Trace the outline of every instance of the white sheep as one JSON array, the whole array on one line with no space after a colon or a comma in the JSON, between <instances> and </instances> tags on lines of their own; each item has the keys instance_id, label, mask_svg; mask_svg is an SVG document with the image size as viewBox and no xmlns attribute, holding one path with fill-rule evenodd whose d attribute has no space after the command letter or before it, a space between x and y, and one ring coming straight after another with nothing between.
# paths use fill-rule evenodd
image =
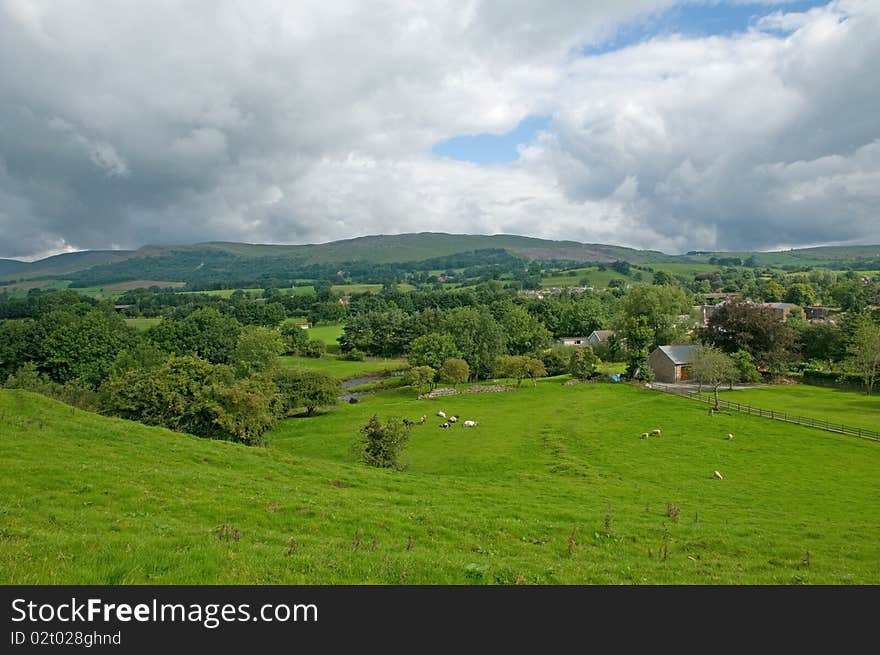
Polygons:
<instances>
[{"instance_id":1,"label":"white sheep","mask_svg":"<svg viewBox=\"0 0 880 655\"><path fill-rule=\"evenodd\" d=\"M452 416L448 418L450 423L454 423L458 421L460 419L456 416Z\"/></svg>"},{"instance_id":2,"label":"white sheep","mask_svg":"<svg viewBox=\"0 0 880 655\"><path fill-rule=\"evenodd\" d=\"M713 477L720 480L723 480L723 477L721 473L717 470L713 471Z\"/></svg>"},{"instance_id":3,"label":"white sheep","mask_svg":"<svg viewBox=\"0 0 880 655\"><path fill-rule=\"evenodd\" d=\"M645 439L649 437L649 435L646 431L644 434L643 432L640 436L641 439Z\"/></svg>"},{"instance_id":4,"label":"white sheep","mask_svg":"<svg viewBox=\"0 0 880 655\"><path fill-rule=\"evenodd\" d=\"M732 440L734 437L735 436L731 433L729 433L726 437L727 440Z\"/></svg>"},{"instance_id":5,"label":"white sheep","mask_svg":"<svg viewBox=\"0 0 880 655\"><path fill-rule=\"evenodd\" d=\"M475 421L471 420L467 420L463 422L463 426L466 427L474 427L478 425L479 424Z\"/></svg>"},{"instance_id":6,"label":"white sheep","mask_svg":"<svg viewBox=\"0 0 880 655\"><path fill-rule=\"evenodd\" d=\"M650 436L661 436L662 433L660 429L655 429L650 432Z\"/></svg>"},{"instance_id":7,"label":"white sheep","mask_svg":"<svg viewBox=\"0 0 880 655\"><path fill-rule=\"evenodd\" d=\"M441 410L437 412L437 416L439 417L446 418L446 413L443 411Z\"/></svg>"}]
</instances>

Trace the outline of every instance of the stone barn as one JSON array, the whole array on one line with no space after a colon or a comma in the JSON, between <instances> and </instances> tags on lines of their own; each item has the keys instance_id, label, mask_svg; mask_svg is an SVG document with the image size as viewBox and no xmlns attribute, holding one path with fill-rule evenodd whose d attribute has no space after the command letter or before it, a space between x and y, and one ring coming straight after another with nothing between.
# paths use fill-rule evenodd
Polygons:
<instances>
[{"instance_id":1,"label":"stone barn","mask_svg":"<svg viewBox=\"0 0 880 655\"><path fill-rule=\"evenodd\" d=\"M690 366L696 353L703 347L699 345L665 345L657 348L650 354L647 361L654 373L655 379L659 382L674 383L690 380Z\"/></svg>"}]
</instances>

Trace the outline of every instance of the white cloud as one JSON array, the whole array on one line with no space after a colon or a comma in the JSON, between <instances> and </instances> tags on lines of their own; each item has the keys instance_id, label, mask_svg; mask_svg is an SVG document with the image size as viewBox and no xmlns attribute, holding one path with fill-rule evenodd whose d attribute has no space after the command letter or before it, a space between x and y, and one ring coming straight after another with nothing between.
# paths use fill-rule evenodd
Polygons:
<instances>
[{"instance_id":1,"label":"white cloud","mask_svg":"<svg viewBox=\"0 0 880 655\"><path fill-rule=\"evenodd\" d=\"M0 3L0 150L6 168L0 169L0 256L26 255L61 244L84 248L218 239L275 242L323 241L362 234L433 230L518 233L669 249L880 240L876 187L878 123L878 5L864 0L841 1L803 14L778 14L744 35L698 39L667 37L592 58L577 55L584 45L614 33L619 24L669 7L673 0L629 0L614 3L552 2L306 2L153 2L147 12L140 3L95 2L88 12L64 2L8 0ZM431 145L459 134L509 131L525 116L551 113L551 126L514 164L485 167L435 158Z\"/></svg>"}]
</instances>

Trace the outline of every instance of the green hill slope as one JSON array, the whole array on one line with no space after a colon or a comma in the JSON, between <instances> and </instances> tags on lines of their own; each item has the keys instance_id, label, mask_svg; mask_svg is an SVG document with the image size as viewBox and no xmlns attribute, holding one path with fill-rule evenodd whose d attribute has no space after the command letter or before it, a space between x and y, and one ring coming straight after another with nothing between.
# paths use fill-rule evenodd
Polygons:
<instances>
[{"instance_id":1,"label":"green hill slope","mask_svg":"<svg viewBox=\"0 0 880 655\"><path fill-rule=\"evenodd\" d=\"M400 392L381 393L314 418L285 420L270 435L266 449L211 441L87 413L24 391L0 391L0 584L178 583L237 584L284 583L880 583L880 545L877 541L880 448L871 443L746 416L708 416L698 404L621 385L562 386L556 379L514 392L420 402ZM433 416L440 407L480 419L477 429L438 430L433 423L413 429L406 472L378 471L353 462L350 447L358 427L371 415ZM665 436L642 441L637 433L661 425ZM713 469L723 470L725 480L713 480ZM734 442L721 438L729 431L737 433Z\"/></svg>"}]
</instances>

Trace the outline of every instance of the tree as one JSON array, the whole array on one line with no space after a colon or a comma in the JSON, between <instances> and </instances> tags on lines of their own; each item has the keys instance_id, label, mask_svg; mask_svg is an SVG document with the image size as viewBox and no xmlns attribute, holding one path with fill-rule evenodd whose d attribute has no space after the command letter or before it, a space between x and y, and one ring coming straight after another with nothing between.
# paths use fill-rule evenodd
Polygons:
<instances>
[{"instance_id":1,"label":"tree","mask_svg":"<svg viewBox=\"0 0 880 655\"><path fill-rule=\"evenodd\" d=\"M168 353L179 355L195 355L212 363L227 363L236 347L241 326L236 319L222 315L216 308L210 307L194 311L182 320L163 320L147 332L147 337Z\"/></svg>"},{"instance_id":2,"label":"tree","mask_svg":"<svg viewBox=\"0 0 880 655\"><path fill-rule=\"evenodd\" d=\"M239 336L238 342L231 358L238 377L247 377L256 373L267 371L277 365L277 358L286 350L283 338L277 330L264 327L250 325L244 327Z\"/></svg>"},{"instance_id":3,"label":"tree","mask_svg":"<svg viewBox=\"0 0 880 655\"><path fill-rule=\"evenodd\" d=\"M691 367L692 377L699 382L701 386L705 384L713 389L715 402L715 410L719 409L718 389L721 384L736 379L738 375L738 370L733 360L724 352L714 346L705 346L695 353Z\"/></svg>"},{"instance_id":4,"label":"tree","mask_svg":"<svg viewBox=\"0 0 880 655\"><path fill-rule=\"evenodd\" d=\"M495 376L505 378L512 378L517 380L517 385L520 386L524 378L530 378L536 385L536 378L541 377L546 377L547 373L542 362L539 360L531 357L520 355L501 355L496 358L495 367Z\"/></svg>"},{"instance_id":5,"label":"tree","mask_svg":"<svg viewBox=\"0 0 880 655\"><path fill-rule=\"evenodd\" d=\"M287 323L282 326L281 330L281 334L284 339L287 354L294 354L300 352L305 346L309 339L308 330L302 328L294 323Z\"/></svg>"},{"instance_id":6,"label":"tree","mask_svg":"<svg viewBox=\"0 0 880 655\"><path fill-rule=\"evenodd\" d=\"M284 369L274 372L273 379L281 394L282 410L286 415L290 415L297 409L305 407L308 415L313 415L319 407L335 405L342 390L341 383L330 375L319 371L312 371L293 369Z\"/></svg>"},{"instance_id":7,"label":"tree","mask_svg":"<svg viewBox=\"0 0 880 655\"><path fill-rule=\"evenodd\" d=\"M585 346L574 349L569 360L569 372L577 378L586 381L594 372L597 364L599 360L590 346Z\"/></svg>"},{"instance_id":8,"label":"tree","mask_svg":"<svg viewBox=\"0 0 880 655\"><path fill-rule=\"evenodd\" d=\"M737 370L737 381L745 383L755 383L761 381L761 376L754 364L752 357L746 350L738 350L730 356Z\"/></svg>"},{"instance_id":9,"label":"tree","mask_svg":"<svg viewBox=\"0 0 880 655\"><path fill-rule=\"evenodd\" d=\"M263 442L262 435L271 428L282 413L283 403L279 390L270 377L263 375L257 375L246 379L237 380L229 386L212 389L212 397L216 404L216 416L214 422L222 436L229 440L257 446Z\"/></svg>"},{"instance_id":10,"label":"tree","mask_svg":"<svg viewBox=\"0 0 880 655\"><path fill-rule=\"evenodd\" d=\"M784 287L778 282L774 280L770 280L763 286L763 299L767 302L780 302L784 297L786 292Z\"/></svg>"},{"instance_id":11,"label":"tree","mask_svg":"<svg viewBox=\"0 0 880 655\"><path fill-rule=\"evenodd\" d=\"M300 351L303 356L318 359L326 352L326 345L321 341L317 339L309 339Z\"/></svg>"},{"instance_id":12,"label":"tree","mask_svg":"<svg viewBox=\"0 0 880 655\"><path fill-rule=\"evenodd\" d=\"M427 392L433 387L436 376L436 371L433 367L427 366L418 366L410 368L407 372L407 380L410 386L415 387L419 395Z\"/></svg>"},{"instance_id":13,"label":"tree","mask_svg":"<svg viewBox=\"0 0 880 655\"><path fill-rule=\"evenodd\" d=\"M466 383L469 378L470 370L468 365L465 360L458 358L450 358L445 361L441 367L438 374L441 382L455 386Z\"/></svg>"},{"instance_id":14,"label":"tree","mask_svg":"<svg viewBox=\"0 0 880 655\"><path fill-rule=\"evenodd\" d=\"M408 443L411 427L398 418L394 417L390 418L383 424L377 415L373 415L368 422L360 429L361 437L359 444L359 454L361 461L371 466L400 470L403 468L399 461L399 457Z\"/></svg>"},{"instance_id":15,"label":"tree","mask_svg":"<svg viewBox=\"0 0 880 655\"><path fill-rule=\"evenodd\" d=\"M815 289L809 283L796 283L789 286L785 294L785 302L791 303L802 307L815 305L817 300Z\"/></svg>"},{"instance_id":16,"label":"tree","mask_svg":"<svg viewBox=\"0 0 880 655\"><path fill-rule=\"evenodd\" d=\"M409 349L409 362L411 366L419 367L426 366L436 370L440 369L444 362L451 358L461 357L452 335L444 333L432 332L425 335L417 337L410 342Z\"/></svg>"},{"instance_id":17,"label":"tree","mask_svg":"<svg viewBox=\"0 0 880 655\"><path fill-rule=\"evenodd\" d=\"M506 336L506 347L509 353L516 355L533 355L543 350L550 344L551 334L544 325L524 308L507 300L493 302L492 310L495 318Z\"/></svg>"},{"instance_id":18,"label":"tree","mask_svg":"<svg viewBox=\"0 0 880 655\"><path fill-rule=\"evenodd\" d=\"M862 314L853 320L853 326L852 335L847 350L849 357L847 364L850 369L862 378L867 396L871 394L876 381L880 375L880 325L874 322L868 314Z\"/></svg>"},{"instance_id":19,"label":"tree","mask_svg":"<svg viewBox=\"0 0 880 655\"><path fill-rule=\"evenodd\" d=\"M730 301L720 306L714 311L701 335L704 342L715 346L730 354L743 349L752 356L757 366L765 366L775 375L782 373L787 364L798 358L798 335L793 329L782 322L773 310L760 306L738 301Z\"/></svg>"},{"instance_id":20,"label":"tree","mask_svg":"<svg viewBox=\"0 0 880 655\"><path fill-rule=\"evenodd\" d=\"M649 342L644 347L649 350L659 345L686 342L686 326L679 323L679 316L689 314L691 310L691 302L683 290L678 287L669 285L635 285L623 298L621 307L625 324L633 319L643 318L647 327L651 330Z\"/></svg>"},{"instance_id":21,"label":"tree","mask_svg":"<svg viewBox=\"0 0 880 655\"><path fill-rule=\"evenodd\" d=\"M496 357L504 353L506 339L505 334L486 307L457 307L443 314L442 327L445 332L452 334L462 358L469 364L472 377L482 379L491 375Z\"/></svg>"},{"instance_id":22,"label":"tree","mask_svg":"<svg viewBox=\"0 0 880 655\"><path fill-rule=\"evenodd\" d=\"M653 336L653 331L647 323L647 319L643 316L635 316L629 318L625 321L622 329L623 337L626 343L626 359L627 365L626 376L631 379L640 379L647 382L646 376L652 376L653 372L647 364L647 359L649 355L649 349Z\"/></svg>"},{"instance_id":23,"label":"tree","mask_svg":"<svg viewBox=\"0 0 880 655\"><path fill-rule=\"evenodd\" d=\"M564 346L555 346L543 354L541 358L545 368L549 375L561 375L569 372L569 364L571 357L571 349Z\"/></svg>"}]
</instances>

